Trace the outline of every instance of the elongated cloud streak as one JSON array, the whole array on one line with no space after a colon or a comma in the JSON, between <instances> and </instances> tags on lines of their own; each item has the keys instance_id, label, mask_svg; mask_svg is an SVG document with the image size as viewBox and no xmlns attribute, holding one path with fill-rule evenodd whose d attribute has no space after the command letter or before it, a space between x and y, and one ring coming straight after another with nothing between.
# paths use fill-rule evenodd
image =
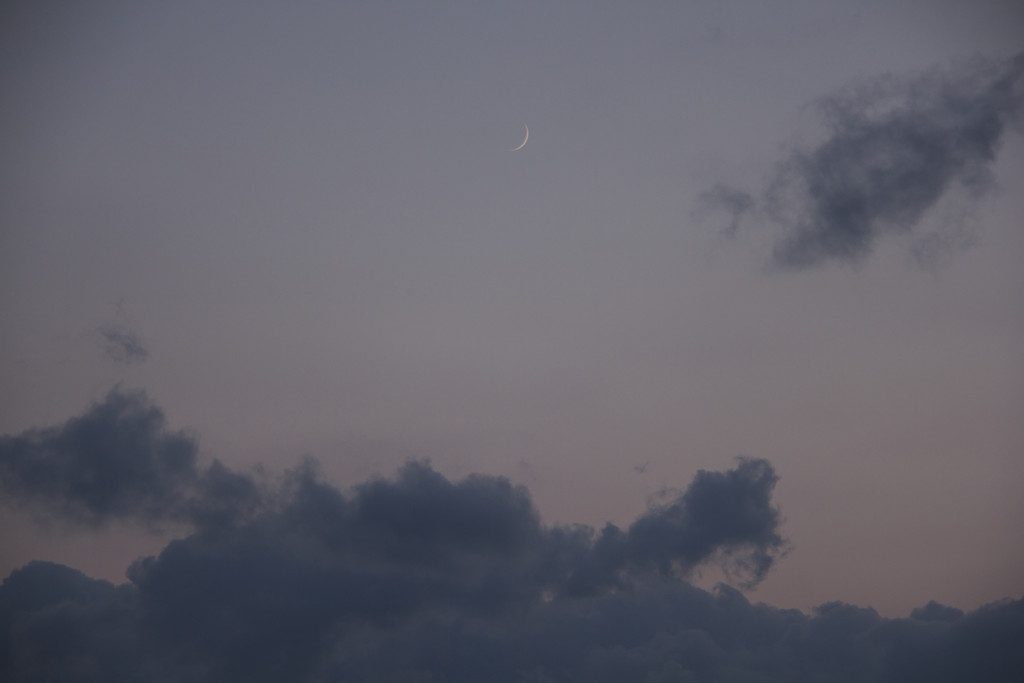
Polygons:
<instances>
[{"instance_id":1,"label":"elongated cloud streak","mask_svg":"<svg viewBox=\"0 0 1024 683\"><path fill-rule=\"evenodd\" d=\"M880 239L889 234L921 233L925 214L956 186L972 197L981 197L992 185L991 170L1007 127L1019 122L1024 100L1024 53L1002 62L978 60L947 71L933 70L913 79L886 78L824 98L818 104L828 128L827 138L812 150L794 152L782 165L758 198L742 190L722 185L704 194L703 202L723 208L731 217L728 231L732 233L747 215L755 215L781 226L783 233L774 250L774 263L785 268L802 268L830 261L857 262L867 257Z\"/></svg>"}]
</instances>

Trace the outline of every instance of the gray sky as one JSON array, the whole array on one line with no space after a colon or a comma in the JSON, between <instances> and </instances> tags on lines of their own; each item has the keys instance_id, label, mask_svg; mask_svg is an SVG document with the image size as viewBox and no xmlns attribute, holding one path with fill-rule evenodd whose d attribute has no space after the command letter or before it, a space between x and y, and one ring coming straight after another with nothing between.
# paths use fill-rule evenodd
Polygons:
<instances>
[{"instance_id":1,"label":"gray sky","mask_svg":"<svg viewBox=\"0 0 1024 683\"><path fill-rule=\"evenodd\" d=\"M780 479L774 496L790 548L749 598L800 609L839 599L900 616L932 599L965 609L1024 592L1020 483L1024 480L1024 194L1024 140L1019 105L996 98L1000 74L1011 73L1024 44L1019 2L834 2L378 3L177 2L7 3L0 16L0 434L59 424L101 400L114 385L143 390L166 412L171 427L195 434L203 458L279 473L314 455L328 481L343 489L422 457L445 475L500 474L527 486L546 523L627 524L667 489L684 489L699 469L725 470L740 454L771 461ZM25 511L3 511L0 575L37 558L57 561L118 582L134 558L159 551L169 540L128 522L95 531L40 530ZM961 102L991 105L993 138L926 163L858 195L868 206L852 252L825 247L830 213L845 195L813 183L834 173L845 192L865 172L900 167L848 149L905 150L901 130L923 131L921 145L963 134ZM732 188L750 203L734 217L714 188ZM853 111L848 120L819 106L824 97Z\"/></svg>"}]
</instances>

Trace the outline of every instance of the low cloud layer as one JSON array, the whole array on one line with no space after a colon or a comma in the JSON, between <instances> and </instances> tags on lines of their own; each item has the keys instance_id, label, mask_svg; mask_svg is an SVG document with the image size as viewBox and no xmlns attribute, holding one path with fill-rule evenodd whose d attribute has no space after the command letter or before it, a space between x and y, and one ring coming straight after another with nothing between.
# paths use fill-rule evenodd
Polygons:
<instances>
[{"instance_id":1,"label":"low cloud layer","mask_svg":"<svg viewBox=\"0 0 1024 683\"><path fill-rule=\"evenodd\" d=\"M66 424L0 438L0 485L6 501L70 523L101 524L110 519L186 522L193 531L127 569L129 582L117 587L61 565L36 561L12 573L0 587L0 679L14 681L400 681L467 682L892 680L1001 680L1024 665L1014 645L1024 633L1024 602L1006 602L968 614L932 602L904 620L884 620L872 610L839 604L823 605L814 615L753 604L732 587L708 593L685 582L693 570L709 562L721 563L745 585L760 581L785 547L772 494L777 477L767 460L742 459L727 472L700 471L681 495L644 513L628 527L545 526L525 489L501 477L474 475L452 482L424 462L408 462L394 477L374 479L344 492L319 478L314 463L306 462L272 485L214 464L200 467L195 439L167 429L162 413L144 394L117 391Z\"/></svg>"},{"instance_id":2,"label":"low cloud layer","mask_svg":"<svg viewBox=\"0 0 1024 683\"><path fill-rule=\"evenodd\" d=\"M1004 61L976 60L949 70L933 70L908 80L887 77L822 99L817 105L828 129L825 139L813 149L796 151L780 165L771 181L759 194L724 185L714 188L703 195L704 203L723 209L731 218L726 231L733 234L748 217L776 225L782 232L772 255L777 266L800 269L831 261L858 262L867 257L883 237L900 234L917 236L914 248L920 253L934 250L948 236L936 229L921 231L925 215L954 190L961 190L968 200L977 199L993 186L992 170L1005 130L1019 123L1024 104L1024 53Z\"/></svg>"},{"instance_id":3,"label":"low cloud layer","mask_svg":"<svg viewBox=\"0 0 1024 683\"><path fill-rule=\"evenodd\" d=\"M810 615L749 602L740 592L722 585L712 594L682 582L657 582L585 599L561 598L534 602L496 615L450 606L435 605L404 614L394 606L404 598L383 581L355 595L347 575L305 562L301 578L268 559L238 538L222 546L208 539L200 553L169 546L156 563L172 577L151 576L117 587L61 565L36 561L12 573L0 587L0 678L14 682L41 680L115 683L131 681L333 681L466 683L639 682L775 682L814 681L904 683L1022 680L1024 657L1018 646L1024 636L1024 600L997 602L967 614L932 602L906 619L884 619L873 610L840 603L823 604Z\"/></svg>"}]
</instances>

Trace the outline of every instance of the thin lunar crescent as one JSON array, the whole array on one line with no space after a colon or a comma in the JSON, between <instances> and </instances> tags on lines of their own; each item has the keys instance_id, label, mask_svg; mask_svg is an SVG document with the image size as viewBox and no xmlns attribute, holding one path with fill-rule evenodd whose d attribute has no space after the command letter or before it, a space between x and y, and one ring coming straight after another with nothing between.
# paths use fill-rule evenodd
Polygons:
<instances>
[{"instance_id":1,"label":"thin lunar crescent","mask_svg":"<svg viewBox=\"0 0 1024 683\"><path fill-rule=\"evenodd\" d=\"M526 135L524 139L521 144L517 147L509 151L517 151L522 149L526 144L528 140L529 136L529 131L528 127L524 122L524 127L526 131Z\"/></svg>"}]
</instances>

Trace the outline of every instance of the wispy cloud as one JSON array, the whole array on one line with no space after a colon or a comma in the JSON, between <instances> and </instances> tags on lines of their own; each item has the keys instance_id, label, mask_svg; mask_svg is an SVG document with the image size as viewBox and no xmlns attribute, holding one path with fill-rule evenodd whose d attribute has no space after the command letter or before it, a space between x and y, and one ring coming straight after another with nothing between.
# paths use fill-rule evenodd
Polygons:
<instances>
[{"instance_id":1,"label":"wispy cloud","mask_svg":"<svg viewBox=\"0 0 1024 683\"><path fill-rule=\"evenodd\" d=\"M148 358L149 353L140 336L134 331L127 328L104 324L98 327L97 331L103 342L103 354L105 358L117 364L124 365L142 361Z\"/></svg>"},{"instance_id":2,"label":"wispy cloud","mask_svg":"<svg viewBox=\"0 0 1024 683\"><path fill-rule=\"evenodd\" d=\"M883 77L820 99L817 105L827 127L827 137L814 148L796 151L778 166L776 173L763 190L753 194L724 184L705 192L703 202L722 208L731 217L726 232L735 233L741 222L751 216L780 228L782 233L774 248L773 261L784 268L803 268L831 261L858 262L867 257L882 238L895 234L912 234L920 238L915 249L925 255L944 240L921 227L927 212L957 187L971 200L983 195L994 185L991 170L1007 128L1019 121L1024 103L1024 53L1004 61L976 60L945 70L935 69L911 78Z\"/></svg>"},{"instance_id":3,"label":"wispy cloud","mask_svg":"<svg viewBox=\"0 0 1024 683\"><path fill-rule=\"evenodd\" d=\"M107 360L119 365L128 365L144 361L149 357L149 351L142 338L132 326L130 317L126 312L123 301L116 303L114 318L97 326L96 331L100 338L103 355Z\"/></svg>"}]
</instances>

